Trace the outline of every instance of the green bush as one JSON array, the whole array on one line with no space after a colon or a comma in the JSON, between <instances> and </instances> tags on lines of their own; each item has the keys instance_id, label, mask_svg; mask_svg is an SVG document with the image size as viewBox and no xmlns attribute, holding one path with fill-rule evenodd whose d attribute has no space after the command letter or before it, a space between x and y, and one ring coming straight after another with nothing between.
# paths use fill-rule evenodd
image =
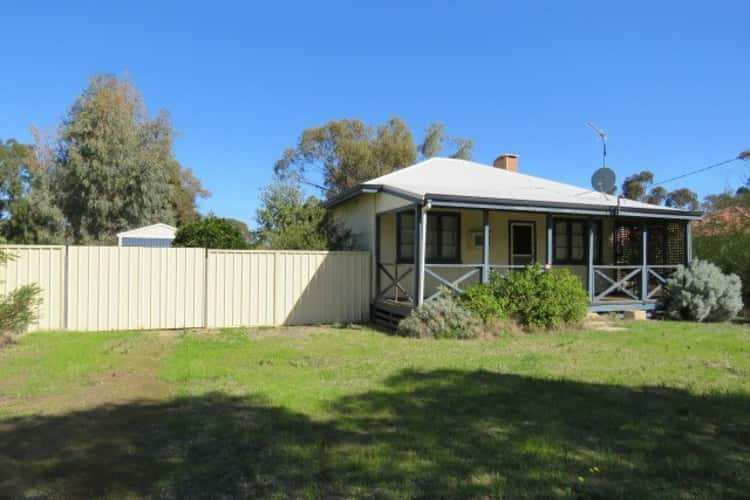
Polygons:
<instances>
[{"instance_id":1,"label":"green bush","mask_svg":"<svg viewBox=\"0 0 750 500\"><path fill-rule=\"evenodd\" d=\"M496 295L494 287L487 284L480 283L468 287L460 297L460 304L474 313L485 322L497 319L505 319L508 317L507 306L507 301L505 297L500 297Z\"/></svg>"},{"instance_id":2,"label":"green bush","mask_svg":"<svg viewBox=\"0 0 750 500\"><path fill-rule=\"evenodd\" d=\"M470 311L460 305L455 298L446 291L443 295L414 309L409 316L400 322L397 331L399 335L418 338L448 338L457 339L476 338L483 334L482 321Z\"/></svg>"},{"instance_id":3,"label":"green bush","mask_svg":"<svg viewBox=\"0 0 750 500\"><path fill-rule=\"evenodd\" d=\"M248 249L249 245L237 224L233 220L209 216L196 221L185 223L178 228L173 243L173 247L192 247L216 249Z\"/></svg>"},{"instance_id":4,"label":"green bush","mask_svg":"<svg viewBox=\"0 0 750 500\"><path fill-rule=\"evenodd\" d=\"M699 321L727 321L732 319L743 309L742 296L742 286L740 278L734 274L724 274L719 267L706 261L696 259L687 267L682 266L668 279L665 287L666 293L665 303L669 316L676 319L683 319Z\"/></svg>"},{"instance_id":5,"label":"green bush","mask_svg":"<svg viewBox=\"0 0 750 500\"><path fill-rule=\"evenodd\" d=\"M42 290L35 284L21 287L1 297L0 298L0 345L10 342L14 336L26 330L30 324L36 320L38 316L38 309L41 302L40 294Z\"/></svg>"},{"instance_id":6,"label":"green bush","mask_svg":"<svg viewBox=\"0 0 750 500\"><path fill-rule=\"evenodd\" d=\"M702 260L706 260L715 264L725 273L738 275L743 285L743 296L746 302L750 299L750 251L750 233L743 231L702 236L696 236L694 239L696 256Z\"/></svg>"},{"instance_id":7,"label":"green bush","mask_svg":"<svg viewBox=\"0 0 750 500\"><path fill-rule=\"evenodd\" d=\"M532 265L521 271L513 272L502 276L494 273L490 281L490 285L499 301L506 305L509 316L522 326L534 329L555 329L567 324L579 323L586 316L589 298L579 279L567 269L544 270L538 265Z\"/></svg>"}]
</instances>

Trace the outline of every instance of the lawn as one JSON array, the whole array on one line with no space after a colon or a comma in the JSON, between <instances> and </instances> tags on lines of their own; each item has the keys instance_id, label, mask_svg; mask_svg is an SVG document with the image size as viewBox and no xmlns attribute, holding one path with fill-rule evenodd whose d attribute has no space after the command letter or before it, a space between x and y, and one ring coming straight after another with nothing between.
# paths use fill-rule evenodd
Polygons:
<instances>
[{"instance_id":1,"label":"lawn","mask_svg":"<svg viewBox=\"0 0 750 500\"><path fill-rule=\"evenodd\" d=\"M523 498L734 498L750 495L750 327L662 322L632 322L619 332L586 331L508 337L492 341L437 341L402 339L366 328L299 328L189 332L40 333L23 336L18 344L0 352L0 497L46 498L149 497L435 498L440 497Z\"/></svg>"}]
</instances>

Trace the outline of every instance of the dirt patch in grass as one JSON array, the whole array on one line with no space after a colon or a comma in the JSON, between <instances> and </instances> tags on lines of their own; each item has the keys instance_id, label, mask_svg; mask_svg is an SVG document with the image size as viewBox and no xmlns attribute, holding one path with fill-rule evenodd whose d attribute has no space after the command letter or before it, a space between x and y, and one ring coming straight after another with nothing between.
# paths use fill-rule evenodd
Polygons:
<instances>
[{"instance_id":1,"label":"dirt patch in grass","mask_svg":"<svg viewBox=\"0 0 750 500\"><path fill-rule=\"evenodd\" d=\"M105 404L113 404L136 400L159 400L169 396L169 384L158 377L164 359L173 345L178 340L178 332L172 331L165 331L147 335L142 339L136 342L130 343L123 349L121 362L102 372L82 391L77 406L83 408L98 406Z\"/></svg>"},{"instance_id":2,"label":"dirt patch in grass","mask_svg":"<svg viewBox=\"0 0 750 500\"><path fill-rule=\"evenodd\" d=\"M361 325L352 324L339 326L325 325L305 325L293 326L271 327L259 327L230 330L223 330L226 332L243 332L252 338L289 337L302 337L319 334L330 334L332 330L360 330L366 328Z\"/></svg>"},{"instance_id":3,"label":"dirt patch in grass","mask_svg":"<svg viewBox=\"0 0 750 500\"><path fill-rule=\"evenodd\" d=\"M27 413L46 414L53 415L97 406L121 403L136 400L161 400L170 394L170 385L158 376L164 359L173 345L178 341L179 332L162 332L135 333L131 336L122 338L103 346L101 355L111 356L110 362L104 367L73 381L60 390L48 391L29 399L12 387L21 385L24 375L23 371L5 381L0 388L0 401L11 414ZM50 377L54 377L55 373L50 373ZM91 335L108 335L106 333Z\"/></svg>"},{"instance_id":4,"label":"dirt patch in grass","mask_svg":"<svg viewBox=\"0 0 750 500\"><path fill-rule=\"evenodd\" d=\"M610 315L602 315L594 313L590 313L585 319L582 327L588 330L611 332L626 331L625 327L619 324L617 320Z\"/></svg>"}]
</instances>

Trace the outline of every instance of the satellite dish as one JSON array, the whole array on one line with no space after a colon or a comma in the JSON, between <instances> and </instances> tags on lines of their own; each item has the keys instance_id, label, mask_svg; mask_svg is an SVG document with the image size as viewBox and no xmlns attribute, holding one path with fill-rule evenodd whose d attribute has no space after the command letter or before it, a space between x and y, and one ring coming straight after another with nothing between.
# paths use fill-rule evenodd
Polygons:
<instances>
[{"instance_id":1,"label":"satellite dish","mask_svg":"<svg viewBox=\"0 0 750 500\"><path fill-rule=\"evenodd\" d=\"M608 194L613 192L615 187L616 179L615 173L611 168L603 167L596 170L592 176L591 182L592 187L595 191Z\"/></svg>"}]
</instances>

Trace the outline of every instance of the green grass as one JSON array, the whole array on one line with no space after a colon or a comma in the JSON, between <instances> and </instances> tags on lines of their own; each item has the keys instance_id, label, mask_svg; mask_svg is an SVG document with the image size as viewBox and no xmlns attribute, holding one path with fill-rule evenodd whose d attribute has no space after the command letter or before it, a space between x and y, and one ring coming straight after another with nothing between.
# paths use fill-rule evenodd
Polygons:
<instances>
[{"instance_id":1,"label":"green grass","mask_svg":"<svg viewBox=\"0 0 750 500\"><path fill-rule=\"evenodd\" d=\"M508 337L493 341L432 341L397 338L368 329L327 329L233 330L210 335L197 333L32 334L0 356L0 496L135 497L348 497L403 498L423 497L545 498L739 498L750 492L750 327L661 322L633 322L623 332L575 332Z\"/></svg>"},{"instance_id":2,"label":"green grass","mask_svg":"<svg viewBox=\"0 0 750 500\"><path fill-rule=\"evenodd\" d=\"M117 332L101 334L71 332L28 335L5 356L0 351L0 379L11 395L27 398L63 391L72 384L86 381L88 376L116 362L122 352L126 351L141 340L143 334L138 332Z\"/></svg>"}]
</instances>

